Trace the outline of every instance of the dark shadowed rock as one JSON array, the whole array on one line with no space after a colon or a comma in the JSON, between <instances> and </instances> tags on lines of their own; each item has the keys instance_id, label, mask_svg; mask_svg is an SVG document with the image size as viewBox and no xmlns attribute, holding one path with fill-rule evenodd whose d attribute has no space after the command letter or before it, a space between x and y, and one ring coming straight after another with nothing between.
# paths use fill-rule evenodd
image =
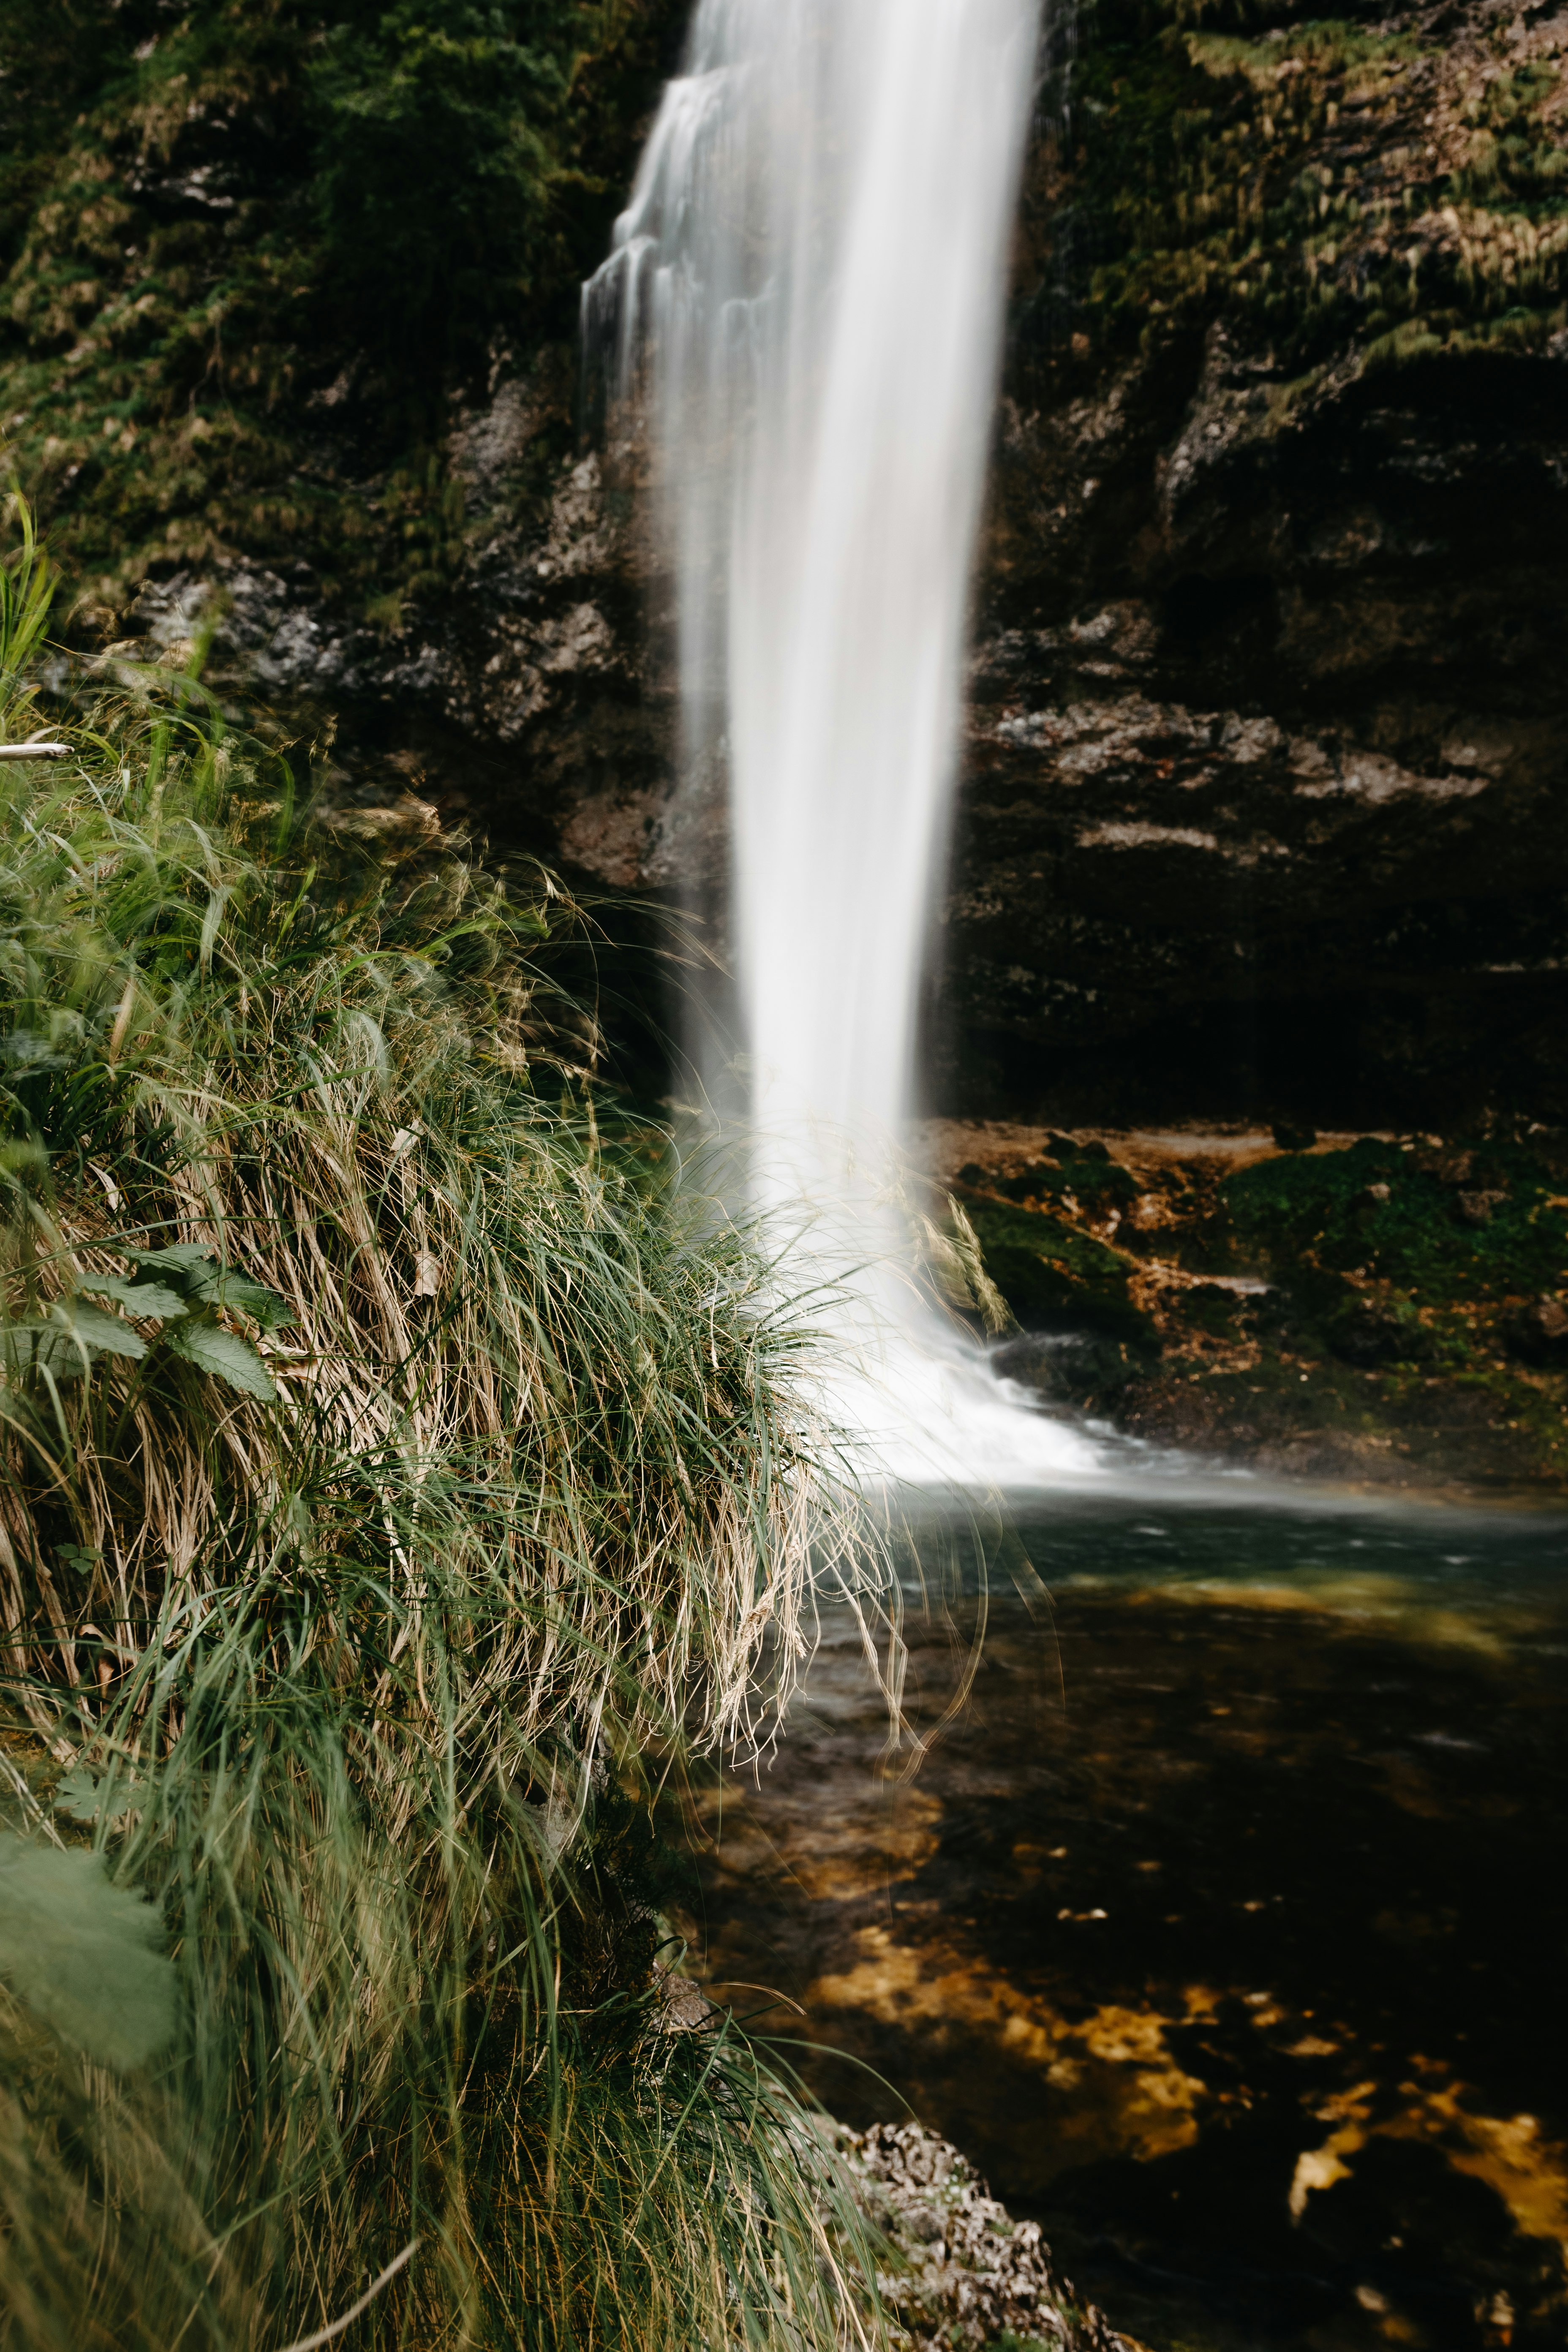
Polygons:
<instances>
[{"instance_id":1,"label":"dark shadowed rock","mask_svg":"<svg viewBox=\"0 0 1568 2352\"><path fill-rule=\"evenodd\" d=\"M1568 1365L1568 1308L1557 1298L1546 1297L1520 1310L1506 1324L1505 1334L1510 1349L1524 1362L1552 1370Z\"/></svg>"},{"instance_id":2,"label":"dark shadowed rock","mask_svg":"<svg viewBox=\"0 0 1568 2352\"><path fill-rule=\"evenodd\" d=\"M1027 1333L1008 1340L991 1350L991 1368L999 1377L1015 1381L1047 1401L1086 1402L1120 1393L1147 1368L1147 1352L1107 1334L1085 1331L1053 1334Z\"/></svg>"},{"instance_id":3,"label":"dark shadowed rock","mask_svg":"<svg viewBox=\"0 0 1568 2352\"><path fill-rule=\"evenodd\" d=\"M1331 1351L1341 1361L1358 1368L1375 1369L1400 1363L1417 1365L1431 1361L1434 1355L1433 1341L1415 1311L1407 1307L1402 1310L1373 1301L1358 1300L1349 1304L1329 1319L1324 1331Z\"/></svg>"}]
</instances>

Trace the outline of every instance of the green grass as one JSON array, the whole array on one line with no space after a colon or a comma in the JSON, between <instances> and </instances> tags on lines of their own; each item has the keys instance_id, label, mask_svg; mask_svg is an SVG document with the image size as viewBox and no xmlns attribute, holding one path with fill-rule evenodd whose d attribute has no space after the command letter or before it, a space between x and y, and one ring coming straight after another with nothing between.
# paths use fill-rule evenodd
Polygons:
<instances>
[{"instance_id":1,"label":"green grass","mask_svg":"<svg viewBox=\"0 0 1568 2352\"><path fill-rule=\"evenodd\" d=\"M395 865L357 862L270 772L203 722L194 680L88 714L64 768L0 763L0 1674L9 1711L0 1772L0 2342L11 2352L285 2347L333 2322L412 2247L347 2340L399 2346L795 2347L875 2339L857 2228L810 2116L732 2023L673 2031L654 1964L664 1870L641 1801L689 1755L769 1738L799 1655L817 1469L790 1377L799 1335L769 1307L745 1241L604 1143L573 1013L550 997L547 951L571 912L549 888L519 906L451 850ZM48 588L29 540L8 562L0 612L1 736L26 736Z\"/></svg>"}]
</instances>

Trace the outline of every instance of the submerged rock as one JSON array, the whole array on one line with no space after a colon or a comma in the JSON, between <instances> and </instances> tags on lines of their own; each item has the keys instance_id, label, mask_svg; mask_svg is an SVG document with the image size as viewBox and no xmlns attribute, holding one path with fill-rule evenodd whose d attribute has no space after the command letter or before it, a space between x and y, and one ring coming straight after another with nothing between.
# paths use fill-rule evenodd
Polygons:
<instances>
[{"instance_id":1,"label":"submerged rock","mask_svg":"<svg viewBox=\"0 0 1568 2352\"><path fill-rule=\"evenodd\" d=\"M909 2352L981 2352L1001 2341L1048 2347L1048 2352L1140 2352L1134 2340L1118 2334L1096 2306L1079 2301L1070 2282L1058 2272L1037 2222L1014 2221L962 2153L934 2132L914 2124L876 2126L858 2133L841 2126L836 2135L859 2202L870 2221L888 2239L896 2261L879 2275L879 2288L895 2321L895 2342Z\"/></svg>"}]
</instances>

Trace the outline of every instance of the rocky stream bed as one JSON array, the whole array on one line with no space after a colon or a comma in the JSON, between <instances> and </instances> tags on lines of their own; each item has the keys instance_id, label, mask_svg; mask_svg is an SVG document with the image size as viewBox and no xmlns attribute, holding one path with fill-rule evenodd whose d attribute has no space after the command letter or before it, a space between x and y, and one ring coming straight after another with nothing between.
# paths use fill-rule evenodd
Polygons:
<instances>
[{"instance_id":1,"label":"rocky stream bed","mask_svg":"<svg viewBox=\"0 0 1568 2352\"><path fill-rule=\"evenodd\" d=\"M1568 1465L1568 1140L1557 1130L1521 1126L1458 1136L1312 1135L1288 1129L1073 1131L936 1121L928 1144L1021 1329L997 1345L996 1366L1054 1405L1106 1418L1134 1437L1258 1470L1375 1487L1503 1495L1560 1492Z\"/></svg>"}]
</instances>

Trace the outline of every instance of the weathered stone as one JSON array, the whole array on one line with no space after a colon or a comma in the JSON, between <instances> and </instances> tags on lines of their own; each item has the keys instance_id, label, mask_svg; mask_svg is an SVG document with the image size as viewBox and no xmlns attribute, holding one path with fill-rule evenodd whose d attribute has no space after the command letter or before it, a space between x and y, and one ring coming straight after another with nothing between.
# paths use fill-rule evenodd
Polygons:
<instances>
[{"instance_id":1,"label":"weathered stone","mask_svg":"<svg viewBox=\"0 0 1568 2352\"><path fill-rule=\"evenodd\" d=\"M1559 1370L1568 1363L1568 1308L1558 1299L1547 1296L1523 1308L1509 1319L1504 1330L1510 1351L1526 1362L1547 1370Z\"/></svg>"},{"instance_id":2,"label":"weathered stone","mask_svg":"<svg viewBox=\"0 0 1568 2352\"><path fill-rule=\"evenodd\" d=\"M1059 2352L1137 2352L1094 2305L1080 2302L1070 2283L1058 2273L1037 2223L1014 2221L953 2146L919 2124L875 2126L861 2134L838 2126L836 2137L857 2196L871 2222L889 2241L894 2260L879 2276L879 2286L895 2323L895 2340L912 2352L978 2352L1009 2337Z\"/></svg>"}]
</instances>

